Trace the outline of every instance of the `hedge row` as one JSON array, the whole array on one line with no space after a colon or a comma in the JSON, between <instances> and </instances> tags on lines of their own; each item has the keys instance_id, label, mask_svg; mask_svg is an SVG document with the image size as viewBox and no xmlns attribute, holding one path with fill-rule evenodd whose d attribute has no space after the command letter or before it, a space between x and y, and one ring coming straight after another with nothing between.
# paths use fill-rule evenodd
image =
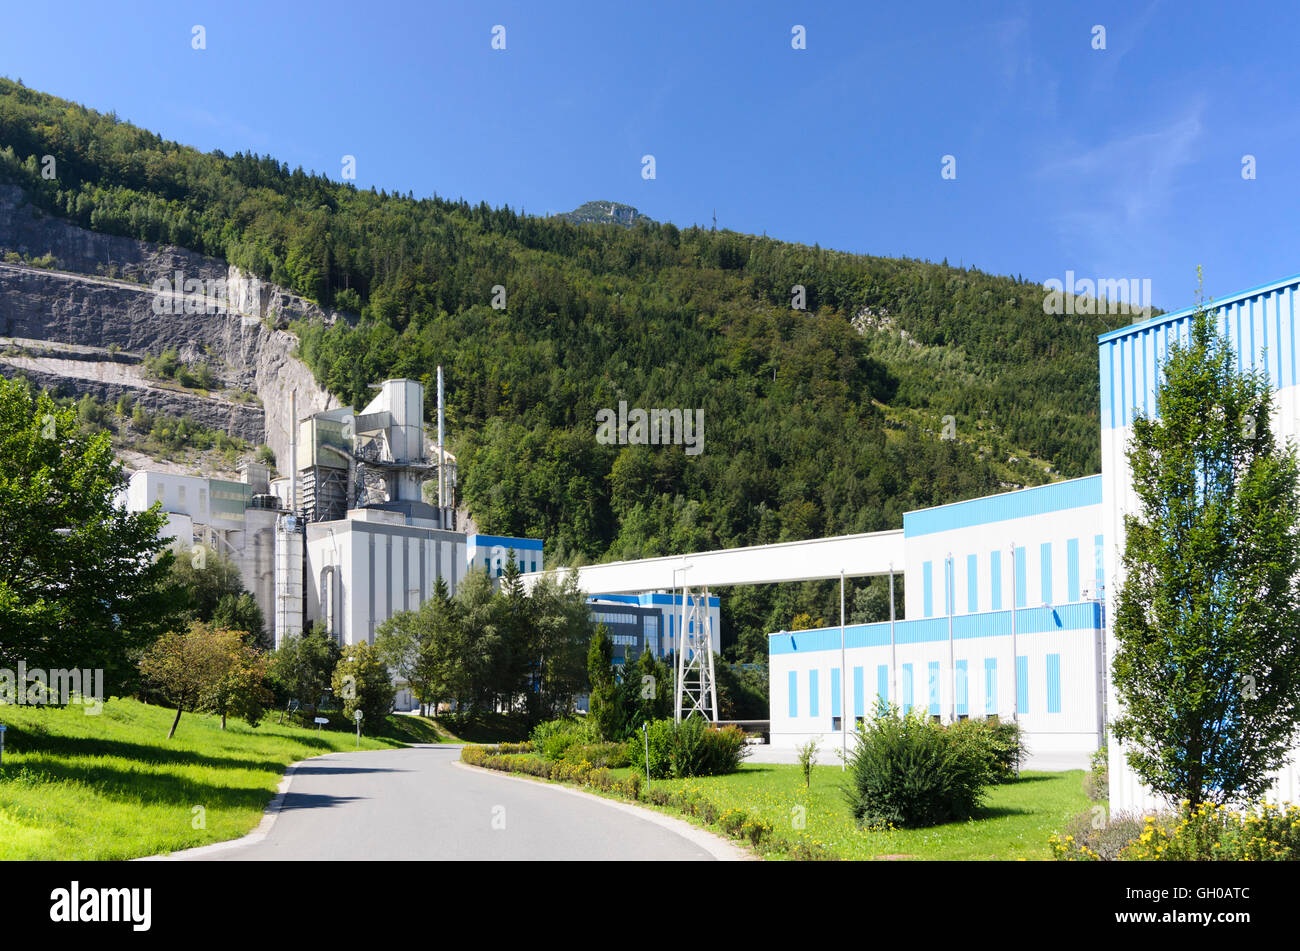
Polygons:
<instances>
[{"instance_id":1,"label":"hedge row","mask_svg":"<svg viewBox=\"0 0 1300 951\"><path fill-rule=\"evenodd\" d=\"M514 748L530 744L504 744L500 747L470 745L463 748L461 758L466 764L507 772L521 773L559 782L567 782L590 787L624 798L674 810L720 828L727 836L744 841L761 853L779 852L797 860L829 860L837 857L820 847L801 839L792 841L776 836L772 825L763 819L736 808L722 809L695 789L689 787L672 790L657 786L644 788L641 776L635 772L620 780L607 768L595 767L589 762L554 761L525 752L513 752Z\"/></svg>"}]
</instances>

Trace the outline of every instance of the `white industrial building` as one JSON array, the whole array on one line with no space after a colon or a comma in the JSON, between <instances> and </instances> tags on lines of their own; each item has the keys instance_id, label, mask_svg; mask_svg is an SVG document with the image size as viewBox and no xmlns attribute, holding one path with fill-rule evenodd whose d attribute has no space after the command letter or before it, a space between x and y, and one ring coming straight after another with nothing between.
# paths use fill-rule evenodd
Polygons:
<instances>
[{"instance_id":1,"label":"white industrial building","mask_svg":"<svg viewBox=\"0 0 1300 951\"><path fill-rule=\"evenodd\" d=\"M1104 698L1100 677L1103 649L1100 557L1104 540L1095 532L1100 521L1101 483L1097 475L906 513L902 534L905 607L893 622L850 625L838 627L769 635L771 740L774 745L793 746L815 737L825 746L835 746L883 701L943 719L994 716L1020 721L1031 750L1082 765L1104 738ZM842 694L847 696L851 719L846 725Z\"/></svg>"},{"instance_id":2,"label":"white industrial building","mask_svg":"<svg viewBox=\"0 0 1300 951\"><path fill-rule=\"evenodd\" d=\"M235 561L246 588L256 596L276 647L311 622L344 645L373 641L377 627L395 613L416 609L433 594L435 579L442 577L452 595L469 570L488 567L493 551L515 549L525 567L540 568L543 553L541 540L464 534L455 530L454 489L456 479L454 458L442 449L441 418L436 443L424 437L424 385L400 378L379 383L377 396L357 415L345 407L300 419L289 462L289 476L269 482L267 467L253 462L241 467L242 482L143 471L132 474L123 502L133 511L159 504L169 520L164 532L173 539L176 551L191 551L196 544L206 544ZM436 505L424 500L424 484L437 481Z\"/></svg>"}]
</instances>

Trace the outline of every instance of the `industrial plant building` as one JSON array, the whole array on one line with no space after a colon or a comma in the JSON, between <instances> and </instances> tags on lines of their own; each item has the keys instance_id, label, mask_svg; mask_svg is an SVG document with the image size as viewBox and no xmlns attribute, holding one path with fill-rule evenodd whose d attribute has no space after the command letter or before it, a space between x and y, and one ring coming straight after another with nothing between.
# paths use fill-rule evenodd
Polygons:
<instances>
[{"instance_id":1,"label":"industrial plant building","mask_svg":"<svg viewBox=\"0 0 1300 951\"><path fill-rule=\"evenodd\" d=\"M843 567L849 576L883 575L901 564L905 581L905 620L834 628L769 635L772 743L791 746L815 735L834 747L881 699L946 721L983 715L1015 719L1024 727L1030 754L1066 765L1086 765L1086 754L1107 743L1108 726L1121 708L1107 676L1116 648L1108 626L1120 585L1125 516L1138 507L1125 454L1135 413L1154 414L1156 390L1170 342L1188 340L1195 308L1186 308L1104 334L1099 339L1102 474L906 513L903 530L863 541L863 556ZM1273 429L1280 442L1300 438L1300 374L1297 369L1299 275L1211 302L1205 306L1235 354L1240 371L1263 371L1275 389ZM1140 810L1162 805L1127 765L1121 743L1108 743L1111 809ZM1300 748L1278 773L1269 799L1300 802ZM824 566L808 572L807 577L829 577Z\"/></svg>"}]
</instances>

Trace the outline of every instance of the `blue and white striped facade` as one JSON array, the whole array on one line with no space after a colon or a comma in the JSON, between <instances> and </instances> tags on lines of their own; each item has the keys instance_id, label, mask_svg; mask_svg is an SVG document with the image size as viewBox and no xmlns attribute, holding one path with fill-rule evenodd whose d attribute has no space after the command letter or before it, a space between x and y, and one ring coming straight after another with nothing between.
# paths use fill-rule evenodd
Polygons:
<instances>
[{"instance_id":1,"label":"blue and white striped facade","mask_svg":"<svg viewBox=\"0 0 1300 951\"><path fill-rule=\"evenodd\" d=\"M494 578L502 576L506 567L508 553L513 549L521 572L536 572L541 570L543 565L543 542L539 539L471 534L466 537L466 556L468 569L486 570Z\"/></svg>"},{"instance_id":2,"label":"blue and white striped facade","mask_svg":"<svg viewBox=\"0 0 1300 951\"><path fill-rule=\"evenodd\" d=\"M1106 546L1104 572L1118 591L1124 515L1137 509L1125 452L1135 412L1155 413L1155 393L1170 341L1187 341L1195 308L1186 308L1100 336L1100 353L1103 533L1114 542ZM1299 275L1207 303L1207 307L1234 351L1239 370L1262 370L1275 388L1273 428L1280 441L1300 437L1300 366L1296 360L1300 341L1300 279ZM1110 800L1112 810L1140 810L1160 805L1128 767L1118 743L1110 743ZM1299 756L1278 774L1270 799L1300 802L1300 769L1295 765ZM1116 712L1118 701L1112 691L1107 703ZM1111 642L1107 658L1114 656Z\"/></svg>"},{"instance_id":3,"label":"blue and white striped facade","mask_svg":"<svg viewBox=\"0 0 1300 951\"><path fill-rule=\"evenodd\" d=\"M593 602L619 603L656 608L659 613L656 637L652 639L647 629L646 636L652 650L659 658L674 650L682 623L682 595L674 593L647 592L635 594L603 594L589 598ZM707 605L713 649L715 653L721 653L720 634L721 629L720 612L720 598L715 595L708 595ZM686 621L688 633L694 632L694 621L688 617ZM703 594L692 595L692 600L703 600Z\"/></svg>"},{"instance_id":4,"label":"blue and white striped facade","mask_svg":"<svg viewBox=\"0 0 1300 951\"><path fill-rule=\"evenodd\" d=\"M1100 532L1101 476L1091 476L908 513L904 517L904 620L846 627L842 665L840 627L769 635L772 744L790 747L813 737L838 746L844 694L853 718L870 715L879 698L947 720L971 716L1016 717L1025 729L1031 753L1070 756L1081 765L1104 737L1104 699L1100 675L1104 655L1101 563L1105 544Z\"/></svg>"}]
</instances>

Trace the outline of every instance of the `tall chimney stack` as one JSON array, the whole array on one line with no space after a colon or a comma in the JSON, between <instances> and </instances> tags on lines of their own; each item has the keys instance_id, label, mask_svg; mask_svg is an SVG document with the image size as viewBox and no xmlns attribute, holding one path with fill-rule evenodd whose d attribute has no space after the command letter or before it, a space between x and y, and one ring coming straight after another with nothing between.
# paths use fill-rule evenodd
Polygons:
<instances>
[{"instance_id":1,"label":"tall chimney stack","mask_svg":"<svg viewBox=\"0 0 1300 951\"><path fill-rule=\"evenodd\" d=\"M446 488L445 460L444 443L444 391L442 367L438 365L437 370L437 429L438 451L438 503L440 511L440 518L445 528Z\"/></svg>"},{"instance_id":2,"label":"tall chimney stack","mask_svg":"<svg viewBox=\"0 0 1300 951\"><path fill-rule=\"evenodd\" d=\"M291 391L291 413L289 439L290 496L289 503L290 511L296 513L298 509L298 478L297 455L297 431L298 427L296 389Z\"/></svg>"}]
</instances>

